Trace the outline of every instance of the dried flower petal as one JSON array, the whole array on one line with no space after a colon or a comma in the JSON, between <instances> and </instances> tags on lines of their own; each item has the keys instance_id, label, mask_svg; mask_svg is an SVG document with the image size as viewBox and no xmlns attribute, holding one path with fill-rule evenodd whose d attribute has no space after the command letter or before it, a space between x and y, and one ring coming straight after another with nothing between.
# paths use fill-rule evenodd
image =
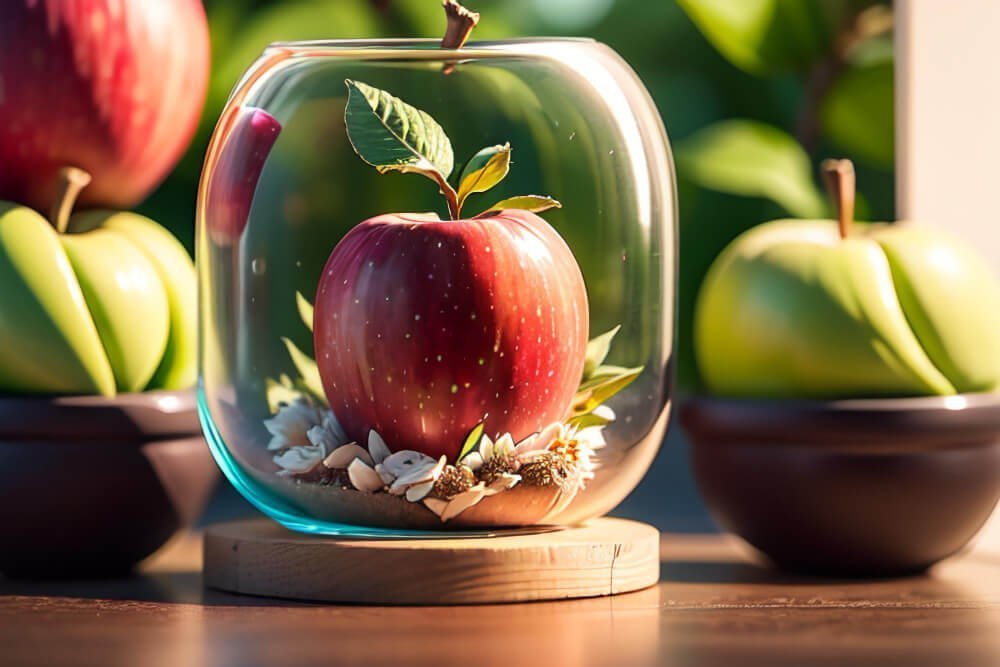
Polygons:
<instances>
[{"instance_id":1,"label":"dried flower petal","mask_svg":"<svg viewBox=\"0 0 1000 667\"><path fill-rule=\"evenodd\" d=\"M379 475L367 464L360 459L356 459L350 463L347 469L349 479L352 485L360 491L369 492L373 492L381 490L384 485Z\"/></svg>"},{"instance_id":2,"label":"dried flower petal","mask_svg":"<svg viewBox=\"0 0 1000 667\"><path fill-rule=\"evenodd\" d=\"M480 483L447 501L435 498L425 498L423 501L426 507L439 516L442 522L446 522L479 502L489 494L484 484Z\"/></svg>"},{"instance_id":3,"label":"dried flower petal","mask_svg":"<svg viewBox=\"0 0 1000 667\"><path fill-rule=\"evenodd\" d=\"M475 472L479 470L485 462L481 454L477 451L473 451L466 455L460 462L461 465L470 469Z\"/></svg>"},{"instance_id":4,"label":"dried flower petal","mask_svg":"<svg viewBox=\"0 0 1000 667\"><path fill-rule=\"evenodd\" d=\"M380 463L375 465L375 470L382 480L386 485L391 485L395 479L395 475L393 475L386 470L383 464Z\"/></svg>"},{"instance_id":5,"label":"dried flower petal","mask_svg":"<svg viewBox=\"0 0 1000 667\"><path fill-rule=\"evenodd\" d=\"M312 445L322 446L326 452L331 452L342 445L351 442L336 418L333 412L328 410L322 410L323 419L321 424L311 427L306 433L307 438Z\"/></svg>"},{"instance_id":6,"label":"dried flower petal","mask_svg":"<svg viewBox=\"0 0 1000 667\"><path fill-rule=\"evenodd\" d=\"M426 457L434 464L428 467L426 464L421 464L417 467L401 476L397 477L390 487L389 492L399 496L411 486L428 482L433 483L440 474L447 462L447 457L444 455L436 462Z\"/></svg>"},{"instance_id":7,"label":"dried flower petal","mask_svg":"<svg viewBox=\"0 0 1000 667\"><path fill-rule=\"evenodd\" d=\"M277 450L298 446L311 445L307 433L312 427L323 424L323 416L320 410L307 399L303 397L299 397L289 404L282 406L274 416L263 421L263 424L272 437L268 445L268 450Z\"/></svg>"},{"instance_id":8,"label":"dried flower petal","mask_svg":"<svg viewBox=\"0 0 1000 667\"><path fill-rule=\"evenodd\" d=\"M454 498L449 501L447 506L439 516L443 523L458 515L467 509L479 503L482 499L488 495L484 485L480 483Z\"/></svg>"},{"instance_id":9,"label":"dried flower petal","mask_svg":"<svg viewBox=\"0 0 1000 667\"><path fill-rule=\"evenodd\" d=\"M341 446L336 449L323 460L324 465L329 468L347 468L351 462L357 459L362 461L372 467L373 461L369 454L365 449L354 443L350 443Z\"/></svg>"},{"instance_id":10,"label":"dried flower petal","mask_svg":"<svg viewBox=\"0 0 1000 667\"><path fill-rule=\"evenodd\" d=\"M368 444L368 450L372 458L376 464L380 464L392 454L384 440L374 429L369 431Z\"/></svg>"},{"instance_id":11,"label":"dried flower petal","mask_svg":"<svg viewBox=\"0 0 1000 667\"><path fill-rule=\"evenodd\" d=\"M310 445L289 448L275 455L272 460L281 468L280 475L302 474L310 471L321 462L324 456L323 448Z\"/></svg>"},{"instance_id":12,"label":"dried flower petal","mask_svg":"<svg viewBox=\"0 0 1000 667\"><path fill-rule=\"evenodd\" d=\"M413 502L418 502L427 496L431 491L435 484L434 480L411 486L406 492L405 496L408 501Z\"/></svg>"},{"instance_id":13,"label":"dried flower petal","mask_svg":"<svg viewBox=\"0 0 1000 667\"><path fill-rule=\"evenodd\" d=\"M521 476L516 474L502 473L494 478L486 487L487 495L494 495L514 487L520 482Z\"/></svg>"},{"instance_id":14,"label":"dried flower petal","mask_svg":"<svg viewBox=\"0 0 1000 667\"><path fill-rule=\"evenodd\" d=\"M404 450L392 454L385 458L381 463L385 470L397 478L401 477L415 470L419 470L436 465L436 460L422 453L410 450Z\"/></svg>"}]
</instances>

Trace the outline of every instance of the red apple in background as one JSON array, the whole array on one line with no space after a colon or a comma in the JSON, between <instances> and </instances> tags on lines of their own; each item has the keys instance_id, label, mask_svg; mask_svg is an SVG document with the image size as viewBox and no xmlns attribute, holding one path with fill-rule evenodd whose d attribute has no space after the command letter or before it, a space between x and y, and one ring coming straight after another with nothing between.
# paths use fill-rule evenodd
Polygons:
<instances>
[{"instance_id":1,"label":"red apple in background","mask_svg":"<svg viewBox=\"0 0 1000 667\"><path fill-rule=\"evenodd\" d=\"M148 194L177 162L193 135L205 99L209 70L209 43L206 17L200 0L6 0L0 4L0 120L0 199L17 201L46 211L54 199L59 167L71 164L91 172L93 180L80 202L118 208L131 207Z\"/></svg>"},{"instance_id":2,"label":"red apple in background","mask_svg":"<svg viewBox=\"0 0 1000 667\"><path fill-rule=\"evenodd\" d=\"M257 185L267 158L282 128L280 123L266 111L253 107L238 107L231 118L224 118L219 124L230 123L230 128L223 134L222 143L218 150L215 167L207 171L209 178L206 188L205 221L213 242L219 245L229 245L238 241L247 224Z\"/></svg>"},{"instance_id":3,"label":"red apple in background","mask_svg":"<svg viewBox=\"0 0 1000 667\"><path fill-rule=\"evenodd\" d=\"M486 416L486 434L510 433L516 441L565 416L581 378L589 329L587 296L581 272L567 244L544 220L527 210L502 210L467 219L440 221L435 214L399 214L374 217L352 229L333 250L318 284L314 318L316 359L330 405L350 437L363 444L374 428L394 450L411 449L436 457L445 454L454 461L468 432Z\"/></svg>"}]
</instances>

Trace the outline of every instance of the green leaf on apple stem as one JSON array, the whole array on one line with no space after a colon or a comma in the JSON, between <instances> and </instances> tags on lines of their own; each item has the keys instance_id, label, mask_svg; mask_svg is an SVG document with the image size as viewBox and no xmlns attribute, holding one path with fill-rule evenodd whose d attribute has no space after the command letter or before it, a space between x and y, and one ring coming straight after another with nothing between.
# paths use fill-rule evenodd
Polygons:
<instances>
[{"instance_id":1,"label":"green leaf on apple stem","mask_svg":"<svg viewBox=\"0 0 1000 667\"><path fill-rule=\"evenodd\" d=\"M496 145L482 149L471 158L462 170L457 191L459 208L463 205L464 201L470 194L486 192L502 181L508 174L511 156L511 148L509 142L502 145Z\"/></svg>"},{"instance_id":2,"label":"green leaf on apple stem","mask_svg":"<svg viewBox=\"0 0 1000 667\"><path fill-rule=\"evenodd\" d=\"M325 403L325 394L316 362L302 351L288 337L281 337L282 341L285 345L293 363L300 376L302 385L307 394L316 400L320 400Z\"/></svg>"},{"instance_id":3,"label":"green leaf on apple stem","mask_svg":"<svg viewBox=\"0 0 1000 667\"><path fill-rule=\"evenodd\" d=\"M314 309L313 305L299 292L296 292L296 303L298 311L303 323L309 330L311 332L313 331Z\"/></svg>"},{"instance_id":4,"label":"green leaf on apple stem","mask_svg":"<svg viewBox=\"0 0 1000 667\"><path fill-rule=\"evenodd\" d=\"M482 421L473 428L466 437L456 461L459 462L476 448L480 442L484 433L485 421Z\"/></svg>"},{"instance_id":5,"label":"green leaf on apple stem","mask_svg":"<svg viewBox=\"0 0 1000 667\"><path fill-rule=\"evenodd\" d=\"M524 195L509 198L499 201L483 213L486 213L508 209L519 209L537 213L554 208L561 208L562 206L560 202L550 197L538 195Z\"/></svg>"},{"instance_id":6,"label":"green leaf on apple stem","mask_svg":"<svg viewBox=\"0 0 1000 667\"><path fill-rule=\"evenodd\" d=\"M592 339L588 343L586 349L585 362L583 372L583 379L589 379L594 374L605 360L609 352L611 344L615 336L621 328L620 324L611 330Z\"/></svg>"},{"instance_id":7,"label":"green leaf on apple stem","mask_svg":"<svg viewBox=\"0 0 1000 667\"><path fill-rule=\"evenodd\" d=\"M452 146L442 127L428 114L379 89L348 79L346 83L348 90L348 98L345 110L345 121L349 140L358 156L381 173L392 171L419 173L439 183L446 180L452 171L454 159Z\"/></svg>"}]
</instances>

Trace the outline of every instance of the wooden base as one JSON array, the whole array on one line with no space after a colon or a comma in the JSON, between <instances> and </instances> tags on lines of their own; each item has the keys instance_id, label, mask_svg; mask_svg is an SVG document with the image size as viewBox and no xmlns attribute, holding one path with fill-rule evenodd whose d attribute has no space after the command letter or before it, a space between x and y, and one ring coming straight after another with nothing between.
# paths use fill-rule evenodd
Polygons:
<instances>
[{"instance_id":1,"label":"wooden base","mask_svg":"<svg viewBox=\"0 0 1000 667\"><path fill-rule=\"evenodd\" d=\"M292 532L266 519L216 525L207 529L204 541L204 585L243 594L329 602L400 605L471 604L552 600L609 595L633 591L656 584L659 578L659 532L645 523L602 517L583 526L544 532L481 537L434 539L366 539L311 536Z\"/></svg>"}]
</instances>

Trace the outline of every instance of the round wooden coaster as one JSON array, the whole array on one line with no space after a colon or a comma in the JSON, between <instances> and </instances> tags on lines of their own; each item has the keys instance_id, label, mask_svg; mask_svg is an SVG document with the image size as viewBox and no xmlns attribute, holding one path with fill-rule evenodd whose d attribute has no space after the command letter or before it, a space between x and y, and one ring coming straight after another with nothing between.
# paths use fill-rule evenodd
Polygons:
<instances>
[{"instance_id":1,"label":"round wooden coaster","mask_svg":"<svg viewBox=\"0 0 1000 667\"><path fill-rule=\"evenodd\" d=\"M331 602L400 605L470 604L564 599L608 595L638 590L655 584L659 577L659 532L649 525L621 519L601 518L582 526L537 533L446 539L366 539L313 536L292 532L267 519L218 524L207 529L204 541L204 585L242 594Z\"/></svg>"}]
</instances>

